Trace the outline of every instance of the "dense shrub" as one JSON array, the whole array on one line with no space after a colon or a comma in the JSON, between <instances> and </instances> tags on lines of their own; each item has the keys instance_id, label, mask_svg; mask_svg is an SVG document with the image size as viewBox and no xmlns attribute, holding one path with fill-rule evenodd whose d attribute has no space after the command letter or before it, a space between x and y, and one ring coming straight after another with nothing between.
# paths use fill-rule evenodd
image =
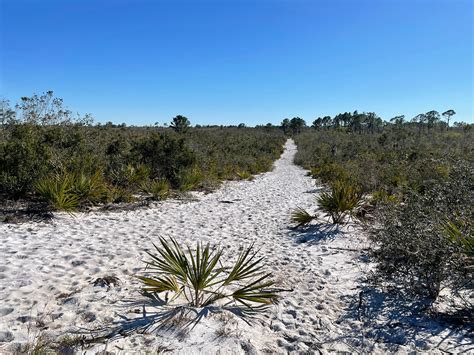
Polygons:
<instances>
[{"instance_id":1,"label":"dense shrub","mask_svg":"<svg viewBox=\"0 0 474 355\"><path fill-rule=\"evenodd\" d=\"M468 309L472 308L472 298L464 297L466 292L472 292L474 264L472 252L474 243L473 235L474 167L474 137L469 125L449 129L445 126L414 123L401 123L399 119L395 125L386 124L373 132L369 130L355 131L347 127L308 130L294 137L299 149L294 161L310 170L312 176L329 185L340 184L361 186L361 192L369 194L371 205L365 206L375 219L370 228L373 245L373 258L376 263L376 275L381 284L394 286L410 294L434 302L444 287L460 297L456 301ZM335 194L323 193L319 199L319 206L327 212L338 209Z\"/></svg>"},{"instance_id":2,"label":"dense shrub","mask_svg":"<svg viewBox=\"0 0 474 355\"><path fill-rule=\"evenodd\" d=\"M447 180L427 188L422 194L412 191L406 193L403 203L387 205L381 208L378 214L378 222L373 237L376 247L373 254L377 262L379 275L383 276L385 280L403 286L405 290L425 296L432 300L436 299L442 287L448 286L453 290L459 291L473 286L472 281L472 247L474 212L472 201L474 201L474 170L469 165L455 165Z\"/></svg>"}]
</instances>

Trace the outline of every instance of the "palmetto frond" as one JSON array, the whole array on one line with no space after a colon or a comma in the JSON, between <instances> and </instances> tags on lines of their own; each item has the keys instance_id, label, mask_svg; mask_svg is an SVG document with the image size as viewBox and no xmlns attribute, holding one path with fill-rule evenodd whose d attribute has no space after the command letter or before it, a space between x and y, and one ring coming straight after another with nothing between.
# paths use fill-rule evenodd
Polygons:
<instances>
[{"instance_id":1,"label":"palmetto frond","mask_svg":"<svg viewBox=\"0 0 474 355\"><path fill-rule=\"evenodd\" d=\"M140 276L138 278L147 286L143 290L147 292L156 293L167 291L172 291L176 293L180 293L181 289L175 277L171 276L158 277L152 278Z\"/></svg>"},{"instance_id":2,"label":"palmetto frond","mask_svg":"<svg viewBox=\"0 0 474 355\"><path fill-rule=\"evenodd\" d=\"M317 216L314 216L309 213L304 209L300 207L298 207L292 211L291 216L291 221L296 224L296 227L298 227L306 225L310 223L313 219L317 218Z\"/></svg>"},{"instance_id":3,"label":"palmetto frond","mask_svg":"<svg viewBox=\"0 0 474 355\"><path fill-rule=\"evenodd\" d=\"M231 267L224 267L220 260L223 253L222 248L212 248L209 244L205 245L198 243L194 251L188 245L186 253L174 239L168 241L160 236L160 246L154 245L157 253L148 253L152 260L146 262L147 268L152 275L138 277L145 285L143 291L154 293L169 291L176 293L175 298L183 294L192 306L199 307L208 305L220 299L229 298L247 307L257 310L272 303L276 296L275 292L265 289L275 284L270 279L271 274L262 274L263 257L257 257L257 253L252 245L241 252L236 261Z\"/></svg>"}]
</instances>

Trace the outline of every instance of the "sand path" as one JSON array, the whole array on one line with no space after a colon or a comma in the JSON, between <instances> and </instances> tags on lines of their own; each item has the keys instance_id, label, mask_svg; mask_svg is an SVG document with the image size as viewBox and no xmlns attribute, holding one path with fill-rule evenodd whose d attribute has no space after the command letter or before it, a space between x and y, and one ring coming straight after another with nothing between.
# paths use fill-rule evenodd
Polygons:
<instances>
[{"instance_id":1,"label":"sand path","mask_svg":"<svg viewBox=\"0 0 474 355\"><path fill-rule=\"evenodd\" d=\"M344 350L368 350L387 349L388 345L366 340L367 324L351 316L351 303L358 295L358 281L365 266L359 259L359 253L334 248L363 248L365 244L362 232L352 225L336 231L316 229L298 233L289 229L290 212L294 207L314 208L317 191L314 181L292 162L297 147L288 139L284 152L272 171L258 176L252 181L228 182L215 192L207 195L198 195L197 201L186 202L169 200L147 209L125 212L93 213L70 215L59 213L51 223L0 225L1 250L0 271L0 348L14 350L41 332L55 336L80 330L139 324L144 302L138 291L139 285L132 275L140 271L145 254L158 235L175 237L178 241L193 243L197 240L222 244L228 256L235 256L240 247L254 243L266 257L267 267L273 271L282 288L294 290L282 293L282 302L250 325L241 321L213 316L205 317L191 332L181 334L171 331L114 338L105 346L108 351L146 349L150 351L167 349L183 353L227 353L296 352ZM110 288L93 286L93 280L107 275L117 276L121 283ZM437 342L415 339L408 340L407 347L395 345L394 351L429 346ZM93 350L103 350L105 345L98 345ZM219 333L224 327L229 331L224 335ZM154 309L148 306L147 313Z\"/></svg>"}]
</instances>

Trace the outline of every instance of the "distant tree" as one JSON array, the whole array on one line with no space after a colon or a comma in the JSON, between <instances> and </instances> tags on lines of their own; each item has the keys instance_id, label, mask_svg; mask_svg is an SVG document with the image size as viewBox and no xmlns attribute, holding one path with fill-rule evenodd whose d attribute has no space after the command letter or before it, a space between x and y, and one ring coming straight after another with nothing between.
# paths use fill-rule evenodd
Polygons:
<instances>
[{"instance_id":1,"label":"distant tree","mask_svg":"<svg viewBox=\"0 0 474 355\"><path fill-rule=\"evenodd\" d=\"M284 118L282 122L280 126L280 127L286 135L287 134L288 134L290 130L290 120L288 118Z\"/></svg>"},{"instance_id":2,"label":"distant tree","mask_svg":"<svg viewBox=\"0 0 474 355\"><path fill-rule=\"evenodd\" d=\"M369 112L364 115L364 121L366 128L368 132L373 133L381 128L383 122L381 118L377 116L374 112Z\"/></svg>"},{"instance_id":3,"label":"distant tree","mask_svg":"<svg viewBox=\"0 0 474 355\"><path fill-rule=\"evenodd\" d=\"M312 127L316 129L316 130L320 130L322 127L322 119L323 118L319 117L313 121Z\"/></svg>"},{"instance_id":4,"label":"distant tree","mask_svg":"<svg viewBox=\"0 0 474 355\"><path fill-rule=\"evenodd\" d=\"M19 103L14 106L17 112L17 117L20 122L35 125L66 125L70 124L81 125L93 125L93 119L91 115L87 114L81 117L77 114L75 115L68 109L63 106L63 99L55 97L53 91L48 91L39 96L36 94L30 97L22 97Z\"/></svg>"},{"instance_id":5,"label":"distant tree","mask_svg":"<svg viewBox=\"0 0 474 355\"><path fill-rule=\"evenodd\" d=\"M172 119L170 126L172 129L179 133L184 133L188 130L190 126L190 122L188 118L184 116L180 115L178 115Z\"/></svg>"},{"instance_id":6,"label":"distant tree","mask_svg":"<svg viewBox=\"0 0 474 355\"><path fill-rule=\"evenodd\" d=\"M290 121L290 127L291 129L293 134L297 134L300 133L302 128L307 126L305 120L299 117L293 117Z\"/></svg>"},{"instance_id":7,"label":"distant tree","mask_svg":"<svg viewBox=\"0 0 474 355\"><path fill-rule=\"evenodd\" d=\"M442 113L442 116L446 119L447 123L447 127L449 130L449 125L451 117L455 115L457 113L452 109L450 109Z\"/></svg>"},{"instance_id":8,"label":"distant tree","mask_svg":"<svg viewBox=\"0 0 474 355\"><path fill-rule=\"evenodd\" d=\"M426 113L425 114L427 124L429 129L433 128L440 120L440 115L438 111L433 110Z\"/></svg>"},{"instance_id":9,"label":"distant tree","mask_svg":"<svg viewBox=\"0 0 474 355\"><path fill-rule=\"evenodd\" d=\"M238 128L245 128L246 127L245 123L240 123L238 126Z\"/></svg>"},{"instance_id":10,"label":"distant tree","mask_svg":"<svg viewBox=\"0 0 474 355\"><path fill-rule=\"evenodd\" d=\"M364 114L359 114L357 110L356 110L351 117L349 124L350 131L362 133L362 130L363 123L365 116Z\"/></svg>"},{"instance_id":11,"label":"distant tree","mask_svg":"<svg viewBox=\"0 0 474 355\"><path fill-rule=\"evenodd\" d=\"M332 120L330 116L324 116L322 119L322 126L327 129L330 128L331 124L332 124Z\"/></svg>"},{"instance_id":12,"label":"distant tree","mask_svg":"<svg viewBox=\"0 0 474 355\"><path fill-rule=\"evenodd\" d=\"M332 123L334 127L335 129L336 127L336 129L340 127L342 122L342 118L340 114L336 115L332 120Z\"/></svg>"},{"instance_id":13,"label":"distant tree","mask_svg":"<svg viewBox=\"0 0 474 355\"><path fill-rule=\"evenodd\" d=\"M398 127L400 127L404 124L405 116L403 115L398 115L400 116L396 116L390 119L390 122Z\"/></svg>"},{"instance_id":14,"label":"distant tree","mask_svg":"<svg viewBox=\"0 0 474 355\"><path fill-rule=\"evenodd\" d=\"M411 123L416 126L418 127L418 132L420 133L423 127L427 121L426 115L422 113L421 113L412 118Z\"/></svg>"},{"instance_id":15,"label":"distant tree","mask_svg":"<svg viewBox=\"0 0 474 355\"><path fill-rule=\"evenodd\" d=\"M8 100L2 99L0 101L0 125L6 124L12 121L14 121L15 117L15 113L11 108Z\"/></svg>"},{"instance_id":16,"label":"distant tree","mask_svg":"<svg viewBox=\"0 0 474 355\"><path fill-rule=\"evenodd\" d=\"M461 129L466 132L470 131L474 126L473 124L469 124L465 122L461 121L459 122L454 122L454 126Z\"/></svg>"}]
</instances>

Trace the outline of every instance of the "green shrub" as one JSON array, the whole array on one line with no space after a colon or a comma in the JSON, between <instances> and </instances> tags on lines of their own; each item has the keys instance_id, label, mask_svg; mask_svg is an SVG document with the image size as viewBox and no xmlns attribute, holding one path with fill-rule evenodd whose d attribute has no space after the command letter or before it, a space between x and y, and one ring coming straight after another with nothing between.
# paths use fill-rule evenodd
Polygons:
<instances>
[{"instance_id":1,"label":"green shrub","mask_svg":"<svg viewBox=\"0 0 474 355\"><path fill-rule=\"evenodd\" d=\"M182 172L181 176L179 177L180 183L180 190L182 191L186 191L198 188L201 184L204 181L205 177L203 173L199 167L196 166L191 169L186 170Z\"/></svg>"},{"instance_id":2,"label":"green shrub","mask_svg":"<svg viewBox=\"0 0 474 355\"><path fill-rule=\"evenodd\" d=\"M453 168L447 181L429 187L422 193L411 191L406 192L403 203L380 206L377 215L377 223L372 234L374 245L373 257L377 264L377 273L384 282L393 284L409 293L424 297L432 302L437 298L442 287L449 287L455 292L472 287L472 272L468 266L472 262L471 253L473 229L474 211L472 204L474 200L474 186L472 168L458 162Z\"/></svg>"},{"instance_id":3,"label":"green shrub","mask_svg":"<svg viewBox=\"0 0 474 355\"><path fill-rule=\"evenodd\" d=\"M209 244L205 246L198 242L194 252L188 245L186 251L173 239L168 241L160 237L160 246L155 246L156 254L148 253L152 260L146 262L150 275L138 277L145 284L144 291L152 293L173 292L174 296L171 301L181 296L185 297L190 305L194 307L205 307L219 300L230 299L243 306L256 310L264 308L274 302L276 298L276 294L268 288L275 284L270 279L271 274L263 272L262 262L263 258L258 257L252 246L242 251L233 265L229 267L224 267L221 262L223 250L219 248L211 248Z\"/></svg>"},{"instance_id":4,"label":"green shrub","mask_svg":"<svg viewBox=\"0 0 474 355\"><path fill-rule=\"evenodd\" d=\"M142 191L143 191L152 195L153 199L158 200L164 200L169 196L170 192L170 186L167 180L163 179L157 179L150 181L142 185Z\"/></svg>"},{"instance_id":5,"label":"green shrub","mask_svg":"<svg viewBox=\"0 0 474 355\"><path fill-rule=\"evenodd\" d=\"M149 169L146 165L142 164L134 165L130 163L129 164L120 166L120 168L112 172L112 180L114 184L132 190L136 189L148 180L150 173Z\"/></svg>"},{"instance_id":6,"label":"green shrub","mask_svg":"<svg viewBox=\"0 0 474 355\"><path fill-rule=\"evenodd\" d=\"M359 189L352 185L344 181L336 181L331 186L331 191L321 193L317 200L319 208L331 217L333 223L342 223L347 215L353 212L360 204L362 195Z\"/></svg>"},{"instance_id":7,"label":"green shrub","mask_svg":"<svg viewBox=\"0 0 474 355\"><path fill-rule=\"evenodd\" d=\"M36 185L36 191L54 210L73 211L79 206L80 201L80 197L74 193L73 186L73 177L67 173L41 179Z\"/></svg>"},{"instance_id":8,"label":"green shrub","mask_svg":"<svg viewBox=\"0 0 474 355\"><path fill-rule=\"evenodd\" d=\"M236 173L240 180L249 180L252 176L252 174L250 172L246 171L239 171Z\"/></svg>"},{"instance_id":9,"label":"green shrub","mask_svg":"<svg viewBox=\"0 0 474 355\"><path fill-rule=\"evenodd\" d=\"M129 189L117 186L110 186L107 193L107 198L106 198L108 202L117 203L130 203L135 201L136 199L132 192Z\"/></svg>"},{"instance_id":10,"label":"green shrub","mask_svg":"<svg viewBox=\"0 0 474 355\"><path fill-rule=\"evenodd\" d=\"M78 197L81 205L88 204L94 205L105 201L107 193L107 188L101 171L97 170L96 172L90 175L86 174L83 172L77 173L72 177L71 186L71 192Z\"/></svg>"},{"instance_id":11,"label":"green shrub","mask_svg":"<svg viewBox=\"0 0 474 355\"><path fill-rule=\"evenodd\" d=\"M311 169L311 173L314 178L318 178L325 183L329 183L340 180L349 180L349 174L340 164L336 163L326 163L319 167L315 167Z\"/></svg>"},{"instance_id":12,"label":"green shrub","mask_svg":"<svg viewBox=\"0 0 474 355\"><path fill-rule=\"evenodd\" d=\"M153 134L152 136L135 143L132 152L140 162L150 167L150 178L164 178L168 180L173 188L180 188L182 183L182 178L185 173L185 171L193 167L196 160L195 156L191 150L185 144L184 138L180 138L167 134Z\"/></svg>"}]
</instances>

